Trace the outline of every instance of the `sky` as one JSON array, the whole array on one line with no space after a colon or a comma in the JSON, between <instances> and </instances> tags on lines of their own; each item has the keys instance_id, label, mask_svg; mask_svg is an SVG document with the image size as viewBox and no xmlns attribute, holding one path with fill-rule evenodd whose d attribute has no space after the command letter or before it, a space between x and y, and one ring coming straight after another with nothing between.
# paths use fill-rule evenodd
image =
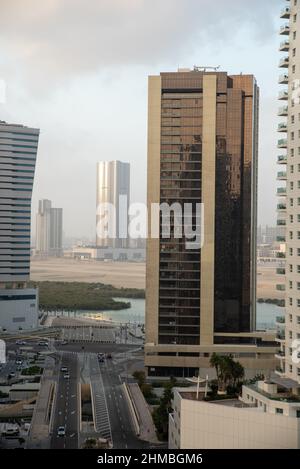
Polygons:
<instances>
[{"instance_id":1,"label":"sky","mask_svg":"<svg viewBox=\"0 0 300 469\"><path fill-rule=\"evenodd\" d=\"M147 76L158 74L162 71L176 71L178 67L217 66L231 74L248 73L255 75L261 92L260 111L259 196L258 205L259 223L273 225L276 219L276 182L277 102L280 53L278 49L279 42L280 10L286 5L283 0L122 0L0 0L0 79L6 82L6 101L0 105L0 120L37 127L41 130L33 198L32 211L35 216L39 198L50 198L55 206L64 208L64 232L67 237L86 237L93 239L95 234L96 178L96 162L103 160L119 160L131 163L131 201L143 203L146 199L147 127Z\"/></svg>"}]
</instances>

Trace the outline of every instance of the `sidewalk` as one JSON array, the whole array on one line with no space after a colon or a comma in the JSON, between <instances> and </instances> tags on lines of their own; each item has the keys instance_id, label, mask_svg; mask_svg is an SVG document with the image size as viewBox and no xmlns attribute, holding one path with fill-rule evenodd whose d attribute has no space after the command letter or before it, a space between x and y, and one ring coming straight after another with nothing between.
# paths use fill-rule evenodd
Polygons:
<instances>
[{"instance_id":1,"label":"sidewalk","mask_svg":"<svg viewBox=\"0 0 300 469\"><path fill-rule=\"evenodd\" d=\"M29 449L50 449L50 438L49 434L50 428L50 398L53 391L55 381L54 374L55 367L53 358L47 357L41 383L41 387L38 396L31 424L30 432L26 447Z\"/></svg>"},{"instance_id":2,"label":"sidewalk","mask_svg":"<svg viewBox=\"0 0 300 469\"><path fill-rule=\"evenodd\" d=\"M128 383L129 393L134 402L137 411L139 416L140 432L139 439L150 442L156 444L161 442L157 439L155 427L152 418L147 402L146 402L142 393L137 383Z\"/></svg>"}]
</instances>

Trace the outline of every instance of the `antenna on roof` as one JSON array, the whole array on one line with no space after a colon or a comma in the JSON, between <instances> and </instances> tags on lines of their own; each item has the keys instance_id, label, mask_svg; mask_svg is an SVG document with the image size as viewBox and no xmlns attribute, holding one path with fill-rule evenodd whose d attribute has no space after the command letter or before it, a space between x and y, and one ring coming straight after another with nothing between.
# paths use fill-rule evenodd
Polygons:
<instances>
[{"instance_id":1,"label":"antenna on roof","mask_svg":"<svg viewBox=\"0 0 300 469\"><path fill-rule=\"evenodd\" d=\"M220 65L218 66L198 66L194 65L193 70L199 72L206 72L208 70L218 71L220 69Z\"/></svg>"}]
</instances>

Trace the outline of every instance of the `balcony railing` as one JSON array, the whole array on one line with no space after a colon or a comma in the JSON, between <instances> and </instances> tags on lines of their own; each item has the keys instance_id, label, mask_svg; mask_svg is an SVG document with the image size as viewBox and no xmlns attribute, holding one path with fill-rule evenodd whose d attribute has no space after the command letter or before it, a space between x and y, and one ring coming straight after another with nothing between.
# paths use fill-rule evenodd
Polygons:
<instances>
[{"instance_id":1,"label":"balcony railing","mask_svg":"<svg viewBox=\"0 0 300 469\"><path fill-rule=\"evenodd\" d=\"M286 41L283 41L280 43L279 50L283 52L285 52L289 51L289 40L284 40Z\"/></svg>"},{"instance_id":2,"label":"balcony railing","mask_svg":"<svg viewBox=\"0 0 300 469\"><path fill-rule=\"evenodd\" d=\"M286 241L286 237L282 235L276 237L276 241L280 243L285 243Z\"/></svg>"},{"instance_id":3,"label":"balcony railing","mask_svg":"<svg viewBox=\"0 0 300 469\"><path fill-rule=\"evenodd\" d=\"M286 257L286 253L282 252L276 252L276 258L285 259Z\"/></svg>"},{"instance_id":4,"label":"balcony railing","mask_svg":"<svg viewBox=\"0 0 300 469\"><path fill-rule=\"evenodd\" d=\"M278 116L288 116L288 106L283 106L279 108L278 112Z\"/></svg>"},{"instance_id":5,"label":"balcony railing","mask_svg":"<svg viewBox=\"0 0 300 469\"><path fill-rule=\"evenodd\" d=\"M276 317L276 323L281 324L285 324L285 316L280 316Z\"/></svg>"},{"instance_id":6,"label":"balcony railing","mask_svg":"<svg viewBox=\"0 0 300 469\"><path fill-rule=\"evenodd\" d=\"M286 196L286 187L281 187L277 188L277 195L280 196Z\"/></svg>"},{"instance_id":7,"label":"balcony railing","mask_svg":"<svg viewBox=\"0 0 300 469\"><path fill-rule=\"evenodd\" d=\"M286 204L282 203L278 204L277 205L277 211L286 211L286 207L287 208Z\"/></svg>"},{"instance_id":8,"label":"balcony railing","mask_svg":"<svg viewBox=\"0 0 300 469\"><path fill-rule=\"evenodd\" d=\"M289 66L289 57L286 57L282 58L279 62L279 68L288 68Z\"/></svg>"},{"instance_id":9,"label":"balcony railing","mask_svg":"<svg viewBox=\"0 0 300 469\"><path fill-rule=\"evenodd\" d=\"M289 35L290 33L290 29L289 24L284 24L286 25L281 26L279 33L281 35Z\"/></svg>"},{"instance_id":10,"label":"balcony railing","mask_svg":"<svg viewBox=\"0 0 300 469\"><path fill-rule=\"evenodd\" d=\"M277 163L280 164L286 164L287 162L287 155L279 155L277 159Z\"/></svg>"},{"instance_id":11,"label":"balcony railing","mask_svg":"<svg viewBox=\"0 0 300 469\"><path fill-rule=\"evenodd\" d=\"M280 75L279 78L279 84L288 84L288 80L289 78L287 74L282 74L284 75Z\"/></svg>"},{"instance_id":12,"label":"balcony railing","mask_svg":"<svg viewBox=\"0 0 300 469\"><path fill-rule=\"evenodd\" d=\"M277 173L277 180L286 180L287 178L287 172L285 171L281 171Z\"/></svg>"},{"instance_id":13,"label":"balcony railing","mask_svg":"<svg viewBox=\"0 0 300 469\"><path fill-rule=\"evenodd\" d=\"M286 269L281 267L276 269L276 273L279 275L285 275L286 271Z\"/></svg>"},{"instance_id":14,"label":"balcony railing","mask_svg":"<svg viewBox=\"0 0 300 469\"><path fill-rule=\"evenodd\" d=\"M288 100L288 91L284 90L285 91L280 91L278 97L279 100Z\"/></svg>"},{"instance_id":15,"label":"balcony railing","mask_svg":"<svg viewBox=\"0 0 300 469\"><path fill-rule=\"evenodd\" d=\"M278 148L287 148L287 139L281 139L279 140L278 141Z\"/></svg>"},{"instance_id":16,"label":"balcony railing","mask_svg":"<svg viewBox=\"0 0 300 469\"><path fill-rule=\"evenodd\" d=\"M287 128L287 123L279 123L278 126L278 132L287 132L288 126Z\"/></svg>"},{"instance_id":17,"label":"balcony railing","mask_svg":"<svg viewBox=\"0 0 300 469\"><path fill-rule=\"evenodd\" d=\"M286 220L278 219L277 222L277 226L286 226Z\"/></svg>"},{"instance_id":18,"label":"balcony railing","mask_svg":"<svg viewBox=\"0 0 300 469\"><path fill-rule=\"evenodd\" d=\"M280 17L280 18L285 19L289 19L290 17L290 9L289 7L285 7L285 8L281 10Z\"/></svg>"}]
</instances>

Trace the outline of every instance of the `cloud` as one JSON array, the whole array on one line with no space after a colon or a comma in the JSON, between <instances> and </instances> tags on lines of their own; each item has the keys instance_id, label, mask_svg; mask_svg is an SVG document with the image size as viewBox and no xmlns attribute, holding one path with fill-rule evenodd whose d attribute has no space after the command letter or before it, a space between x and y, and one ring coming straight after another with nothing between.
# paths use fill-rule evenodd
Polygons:
<instances>
[{"instance_id":1,"label":"cloud","mask_svg":"<svg viewBox=\"0 0 300 469\"><path fill-rule=\"evenodd\" d=\"M207 0L27 0L2 0L0 22L2 70L9 66L10 73L18 71L35 82L64 79L79 74L91 73L110 66L167 63L175 59L181 62L189 50L199 44L206 42L217 44L235 36L242 27L249 27L257 41L267 41L274 29L273 14L277 3L279 8L282 0L226 0L213 1Z\"/></svg>"}]
</instances>

